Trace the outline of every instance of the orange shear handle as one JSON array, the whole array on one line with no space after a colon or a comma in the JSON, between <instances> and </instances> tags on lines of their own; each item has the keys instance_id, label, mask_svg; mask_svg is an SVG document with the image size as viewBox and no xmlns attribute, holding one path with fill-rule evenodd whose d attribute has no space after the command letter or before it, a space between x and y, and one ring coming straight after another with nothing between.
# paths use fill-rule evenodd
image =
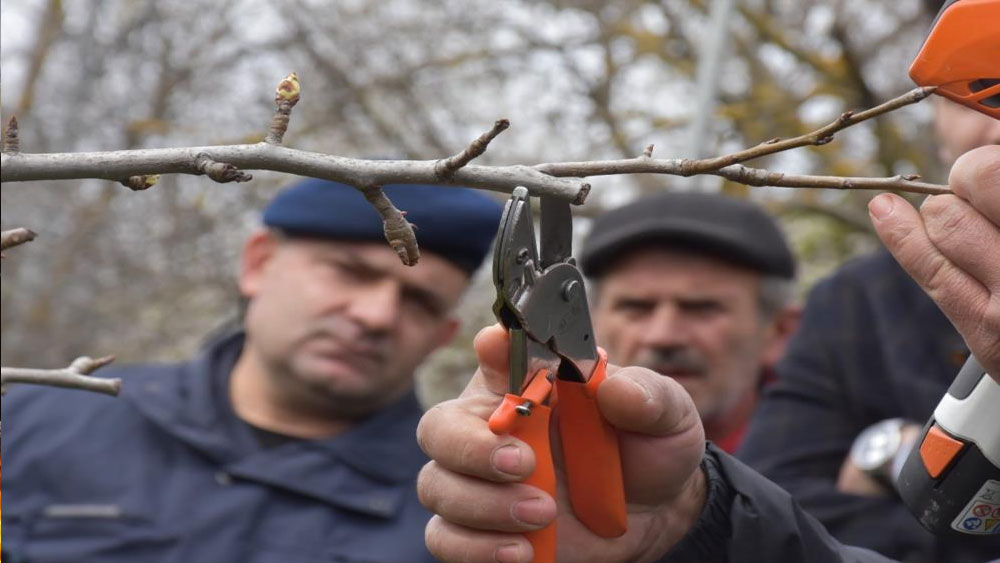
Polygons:
<instances>
[{"instance_id":1,"label":"orange shear handle","mask_svg":"<svg viewBox=\"0 0 1000 563\"><path fill-rule=\"evenodd\" d=\"M616 431L602 417L596 401L597 388L606 377L607 356L603 350L599 350L599 361L590 379L585 384L559 379L555 383L559 415L559 429L566 469L566 474L572 507L578 519L597 535L608 538L621 536L627 529L627 514L619 448Z\"/></svg>"},{"instance_id":2,"label":"orange shear handle","mask_svg":"<svg viewBox=\"0 0 1000 563\"><path fill-rule=\"evenodd\" d=\"M542 404L550 393L552 385L547 379L547 372L541 371L533 378L523 396L507 394L501 404L489 419L489 427L495 433L501 435L511 435L527 443L533 450L535 457L535 468L532 474L523 482L543 490L555 498L556 494L556 480L550 444L549 427L551 408ZM555 563L557 542L555 521L544 528L524 534L533 547L535 563ZM520 414L517 409L526 405L530 403L529 414Z\"/></svg>"}]
</instances>

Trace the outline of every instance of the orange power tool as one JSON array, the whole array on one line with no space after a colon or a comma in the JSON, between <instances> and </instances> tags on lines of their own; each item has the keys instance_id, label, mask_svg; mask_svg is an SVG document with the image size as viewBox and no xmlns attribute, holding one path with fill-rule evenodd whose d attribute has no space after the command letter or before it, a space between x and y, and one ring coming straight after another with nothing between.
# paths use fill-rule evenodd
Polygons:
<instances>
[{"instance_id":1,"label":"orange power tool","mask_svg":"<svg viewBox=\"0 0 1000 563\"><path fill-rule=\"evenodd\" d=\"M1000 0L949 0L942 7L921 49L911 66L909 73L914 82L922 86L938 86L936 93L1000 120Z\"/></svg>"},{"instance_id":2,"label":"orange power tool","mask_svg":"<svg viewBox=\"0 0 1000 563\"><path fill-rule=\"evenodd\" d=\"M938 405L904 464L895 482L901 498L925 528L938 535L956 537L967 543L1000 535L1000 416L996 413L1000 402L1000 383L989 376L974 357L970 357ZM944 4L925 43L910 69L910 75L920 86L938 86L936 93L1000 120L1000 0L952 0Z\"/></svg>"},{"instance_id":3,"label":"orange power tool","mask_svg":"<svg viewBox=\"0 0 1000 563\"><path fill-rule=\"evenodd\" d=\"M494 251L493 274L497 292L494 313L510 335L509 392L488 422L494 433L512 435L530 444L536 458L536 469L525 482L556 496L556 479L550 440L550 420L554 410L558 411L558 434L564 460L565 478L575 516L597 535L617 538L626 531L626 507L616 431L602 418L596 403L596 389L605 378L606 356L595 344L582 274L571 257L572 239L572 220L569 203L549 197L540 197L541 253L536 246L533 215L527 190L518 186L505 207ZM535 563L556 562L556 527L554 523L543 529L526 534L534 549Z\"/></svg>"}]
</instances>

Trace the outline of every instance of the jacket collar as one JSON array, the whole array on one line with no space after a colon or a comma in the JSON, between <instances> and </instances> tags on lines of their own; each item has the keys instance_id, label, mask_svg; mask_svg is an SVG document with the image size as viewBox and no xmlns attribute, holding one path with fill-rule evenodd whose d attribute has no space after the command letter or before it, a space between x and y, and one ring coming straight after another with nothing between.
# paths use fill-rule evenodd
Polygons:
<instances>
[{"instance_id":1,"label":"jacket collar","mask_svg":"<svg viewBox=\"0 0 1000 563\"><path fill-rule=\"evenodd\" d=\"M375 515L390 516L412 490L416 475L427 460L416 443L415 432L422 410L413 392L342 434L327 440L297 440L270 449L262 448L248 426L236 416L229 399L229 377L243 347L244 333L238 333L213 342L196 358L188 363L160 368L156 374L126 382L122 393L144 416L164 431L202 453L234 476L264 483L314 497L329 503Z\"/></svg>"}]
</instances>

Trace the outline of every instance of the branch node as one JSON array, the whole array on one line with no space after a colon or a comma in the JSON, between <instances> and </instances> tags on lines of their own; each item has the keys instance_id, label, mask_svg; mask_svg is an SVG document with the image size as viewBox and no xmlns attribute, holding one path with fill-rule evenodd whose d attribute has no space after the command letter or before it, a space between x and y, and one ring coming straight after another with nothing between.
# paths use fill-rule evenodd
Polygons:
<instances>
[{"instance_id":1,"label":"branch node","mask_svg":"<svg viewBox=\"0 0 1000 563\"><path fill-rule=\"evenodd\" d=\"M374 185L361 188L363 195L372 204L383 220L383 227L386 240L395 251L404 265L415 266L419 260L420 254L414 231L414 226L405 219L405 213L397 209L385 194L381 186Z\"/></svg>"},{"instance_id":2,"label":"branch node","mask_svg":"<svg viewBox=\"0 0 1000 563\"><path fill-rule=\"evenodd\" d=\"M12 116L8 123L2 145L2 152L10 154L16 154L20 152L19 141L19 131L16 116Z\"/></svg>"},{"instance_id":3,"label":"branch node","mask_svg":"<svg viewBox=\"0 0 1000 563\"><path fill-rule=\"evenodd\" d=\"M583 205L591 190L591 183L581 183L579 191L576 197L571 203L574 205Z\"/></svg>"},{"instance_id":4,"label":"branch node","mask_svg":"<svg viewBox=\"0 0 1000 563\"><path fill-rule=\"evenodd\" d=\"M468 147L458 154L448 158L439 160L435 165L435 173L441 180L447 180L452 176L460 169L477 157L484 153L491 141L510 126L508 119L501 119L496 121L490 131L485 132L472 142Z\"/></svg>"},{"instance_id":5,"label":"branch node","mask_svg":"<svg viewBox=\"0 0 1000 563\"><path fill-rule=\"evenodd\" d=\"M238 182L246 182L252 180L252 175L241 170L232 164L217 162L205 153L199 153L195 158L195 165L199 172L207 176L211 179L219 183Z\"/></svg>"},{"instance_id":6,"label":"branch node","mask_svg":"<svg viewBox=\"0 0 1000 563\"><path fill-rule=\"evenodd\" d=\"M651 158L654 149L654 145L653 144L649 144L645 149L643 152L643 156L647 158Z\"/></svg>"},{"instance_id":7,"label":"branch node","mask_svg":"<svg viewBox=\"0 0 1000 563\"><path fill-rule=\"evenodd\" d=\"M278 85L275 96L276 110L269 130L265 140L266 144L281 145L289 123L291 110L298 102L300 98L300 85L296 72L291 72Z\"/></svg>"}]
</instances>

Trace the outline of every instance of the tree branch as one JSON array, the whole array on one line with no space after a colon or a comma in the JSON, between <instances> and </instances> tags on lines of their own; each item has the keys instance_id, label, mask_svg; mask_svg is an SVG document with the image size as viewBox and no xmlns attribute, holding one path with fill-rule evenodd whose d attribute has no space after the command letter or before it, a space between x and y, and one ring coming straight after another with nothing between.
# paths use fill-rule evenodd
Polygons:
<instances>
[{"instance_id":1,"label":"tree branch","mask_svg":"<svg viewBox=\"0 0 1000 563\"><path fill-rule=\"evenodd\" d=\"M921 182L917 181L918 175L901 175L885 178L870 178L800 175L788 174L734 164L720 169L706 170L703 174L717 175L750 186L770 186L781 187L880 190L928 194L942 194L951 193L947 186ZM584 177L643 173L685 176L690 168L700 162L687 159L653 159L644 155L631 159L539 164L534 169L549 175L559 177Z\"/></svg>"},{"instance_id":2,"label":"tree branch","mask_svg":"<svg viewBox=\"0 0 1000 563\"><path fill-rule=\"evenodd\" d=\"M932 86L916 88L898 97L870 109L857 113L846 111L833 122L810 133L786 140L772 139L756 146L733 154L689 162L683 169L686 176L711 172L730 165L792 149L810 145L819 146L829 143L837 132L854 125L872 118L921 101L933 93L937 88Z\"/></svg>"},{"instance_id":3,"label":"tree branch","mask_svg":"<svg viewBox=\"0 0 1000 563\"><path fill-rule=\"evenodd\" d=\"M534 195L550 196L582 203L590 185L578 179L556 178L527 166L493 166L467 165L458 170L447 180L440 180L435 169L438 161L374 160L355 159L298 150L266 143L182 148L128 150L84 153L25 153L0 155L0 182L94 178L113 180L139 175L174 174L202 174L196 163L197 155L204 154L215 161L228 163L242 170L269 170L325 179L356 186L410 183L469 186L509 193L517 186L523 185Z\"/></svg>"},{"instance_id":4,"label":"tree branch","mask_svg":"<svg viewBox=\"0 0 1000 563\"><path fill-rule=\"evenodd\" d=\"M808 134L785 140L774 139L729 155L696 160L652 158L652 144L639 157L604 161L545 163L532 166L476 166L468 163L485 152L490 142L509 126L508 120L500 120L459 154L435 161L363 160L290 149L280 145L288 124L291 110L300 98L300 84L294 71L279 83L275 97L277 107L266 141L255 144L83 153L26 154L17 152L17 122L13 120L3 147L12 151L0 154L0 182L92 178L114 179L133 189L145 189L156 183L158 175L166 173L204 174L216 182L247 181L253 177L242 170L269 170L325 179L358 187L382 216L386 237L405 265L414 265L420 257L412 227L384 194L381 185L409 183L470 186L510 193L516 186L524 186L534 195L562 198L578 205L585 201L591 186L580 178L617 174L715 175L750 186L880 190L933 194L950 193L946 186L919 182L916 175L881 178L855 178L787 174L743 166L742 162L809 145L819 146L830 142L838 131L926 98L935 88L918 88L878 106L858 113L845 112L835 121Z\"/></svg>"},{"instance_id":5,"label":"tree branch","mask_svg":"<svg viewBox=\"0 0 1000 563\"><path fill-rule=\"evenodd\" d=\"M67 368L52 370L4 367L0 368L0 393L5 393L7 385L19 383L51 386L84 390L96 392L114 396L118 395L121 385L121 380L117 378L107 379L92 377L89 374L113 361L114 357L110 356L96 359L84 356L73 361Z\"/></svg>"}]
</instances>

